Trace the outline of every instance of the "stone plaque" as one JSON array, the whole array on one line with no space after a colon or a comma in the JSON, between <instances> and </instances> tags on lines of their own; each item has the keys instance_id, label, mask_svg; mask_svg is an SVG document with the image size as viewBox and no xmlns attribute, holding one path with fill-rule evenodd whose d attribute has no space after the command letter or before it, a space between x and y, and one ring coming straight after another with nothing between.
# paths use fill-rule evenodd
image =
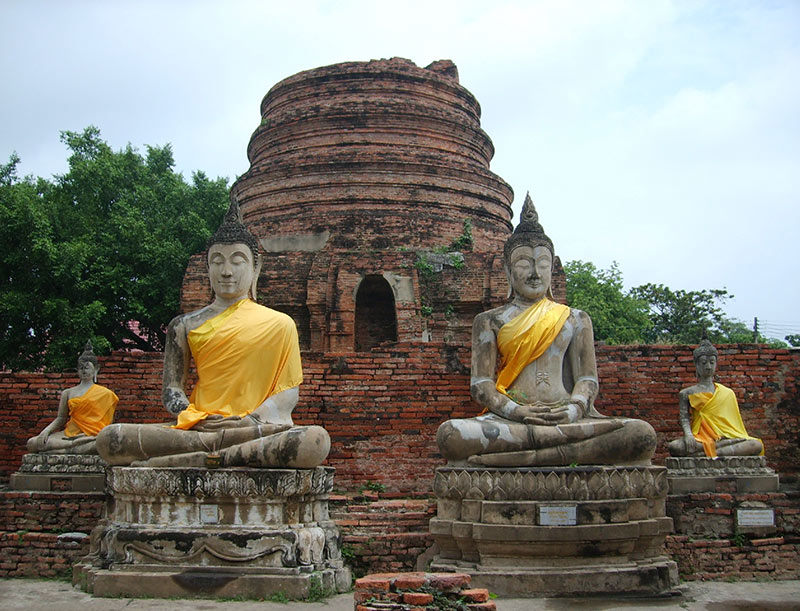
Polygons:
<instances>
[{"instance_id":1,"label":"stone plaque","mask_svg":"<svg viewBox=\"0 0 800 611\"><path fill-rule=\"evenodd\" d=\"M774 526L775 522L774 509L737 509L737 524L740 526Z\"/></svg>"},{"instance_id":2,"label":"stone plaque","mask_svg":"<svg viewBox=\"0 0 800 611\"><path fill-rule=\"evenodd\" d=\"M200 522L204 524L217 524L219 521L219 507L215 504L200 504Z\"/></svg>"},{"instance_id":3,"label":"stone plaque","mask_svg":"<svg viewBox=\"0 0 800 611\"><path fill-rule=\"evenodd\" d=\"M544 505L540 506L539 523L542 526L571 526L576 525L576 505L565 506Z\"/></svg>"}]
</instances>

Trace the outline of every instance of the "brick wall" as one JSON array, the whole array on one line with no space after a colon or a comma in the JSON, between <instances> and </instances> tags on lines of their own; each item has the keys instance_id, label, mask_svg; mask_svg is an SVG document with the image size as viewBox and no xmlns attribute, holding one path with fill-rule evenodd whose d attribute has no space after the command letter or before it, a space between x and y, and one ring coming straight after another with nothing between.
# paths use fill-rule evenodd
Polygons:
<instances>
[{"instance_id":1,"label":"brick wall","mask_svg":"<svg viewBox=\"0 0 800 611\"><path fill-rule=\"evenodd\" d=\"M68 577L71 573L71 565L89 552L89 534L100 518L105 501L105 493L69 493L0 491L0 577Z\"/></svg>"},{"instance_id":2,"label":"brick wall","mask_svg":"<svg viewBox=\"0 0 800 611\"><path fill-rule=\"evenodd\" d=\"M382 483L390 492L427 493L431 490L433 468L442 464L433 438L438 425L446 419L474 415L480 411L469 397L469 351L442 343L406 343L376 348L372 352L331 354L303 353L305 379L295 417L297 424L322 424L332 436L332 448L328 463L337 468L336 483L340 490L353 490L370 481ZM765 440L767 462L780 473L783 481L795 479L800 465L800 431L799 352L746 344L721 347L717 380L735 389L748 432ZM639 417L651 423L660 435L656 463L663 463L664 443L680 434L676 398L678 390L695 380L690 346L598 346L601 391L597 406L605 414ZM76 383L75 373L45 374L1 372L0 377L0 474L4 482L19 467L26 439L38 432L55 416L60 389ZM154 422L168 420L160 405L161 354L117 353L103 359L98 382L112 388L120 397L116 420L122 422Z\"/></svg>"}]
</instances>

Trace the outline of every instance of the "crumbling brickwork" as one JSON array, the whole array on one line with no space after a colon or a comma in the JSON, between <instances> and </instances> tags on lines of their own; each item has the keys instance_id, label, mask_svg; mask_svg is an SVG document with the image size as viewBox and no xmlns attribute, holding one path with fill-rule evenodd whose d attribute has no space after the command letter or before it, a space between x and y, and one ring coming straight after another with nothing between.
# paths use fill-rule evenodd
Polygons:
<instances>
[{"instance_id":1,"label":"crumbling brickwork","mask_svg":"<svg viewBox=\"0 0 800 611\"><path fill-rule=\"evenodd\" d=\"M303 353L304 379L294 420L299 424L321 424L329 431L333 442L328 464L337 468L337 487L349 491L374 480L397 492L431 492L433 468L443 464L434 442L437 425L450 418L475 415L480 411L469 395L469 350L440 342L405 342L376 348L367 352ZM735 390L748 431L765 441L767 462L785 482L796 479L800 462L800 352L742 343L721 347L716 379ZM690 346L597 346L600 381L599 411L609 415L626 415L650 421L660 436L655 463L663 464L666 442L682 434L677 419L677 392L695 379ZM74 384L74 373L54 374L1 372L0 377L0 475L5 482L19 466L27 438L37 433L55 416L60 389ZM169 420L160 403L162 365L160 354L118 352L104 358L98 382L114 390L120 398L115 419L120 422L156 422Z\"/></svg>"}]
</instances>

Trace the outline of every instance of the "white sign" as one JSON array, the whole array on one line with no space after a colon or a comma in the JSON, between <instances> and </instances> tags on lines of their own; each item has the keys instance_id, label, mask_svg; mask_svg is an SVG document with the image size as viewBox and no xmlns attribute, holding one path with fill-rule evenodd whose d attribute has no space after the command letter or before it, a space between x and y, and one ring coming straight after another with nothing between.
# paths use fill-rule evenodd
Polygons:
<instances>
[{"instance_id":1,"label":"white sign","mask_svg":"<svg viewBox=\"0 0 800 611\"><path fill-rule=\"evenodd\" d=\"M542 505L539 509L539 524L543 526L571 526L576 525L576 506L562 506Z\"/></svg>"},{"instance_id":2,"label":"white sign","mask_svg":"<svg viewBox=\"0 0 800 611\"><path fill-rule=\"evenodd\" d=\"M200 521L204 524L217 524L219 521L219 507L215 504L200 504Z\"/></svg>"},{"instance_id":3,"label":"white sign","mask_svg":"<svg viewBox=\"0 0 800 611\"><path fill-rule=\"evenodd\" d=\"M775 524L774 509L737 509L737 522L739 526L774 526Z\"/></svg>"}]
</instances>

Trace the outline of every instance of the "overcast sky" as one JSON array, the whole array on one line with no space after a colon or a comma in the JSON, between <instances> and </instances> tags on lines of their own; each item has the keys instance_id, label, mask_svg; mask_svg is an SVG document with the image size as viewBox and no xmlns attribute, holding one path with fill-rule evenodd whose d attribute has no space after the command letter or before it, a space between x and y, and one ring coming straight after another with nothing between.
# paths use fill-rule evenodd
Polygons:
<instances>
[{"instance_id":1,"label":"overcast sky","mask_svg":"<svg viewBox=\"0 0 800 611\"><path fill-rule=\"evenodd\" d=\"M195 169L231 180L247 170L246 146L259 121L259 102L273 84L299 71L344 61L405 57L423 67L440 58L456 62L462 83L482 104L482 125L497 149L491 168L515 189L515 222L527 189L562 260L583 259L605 268L617 260L628 287L653 281L677 289L725 288L736 296L726 305L728 314L751 325L755 316L774 337L800 331L800 241L800 2L795 0L735 2L649 0L435 1L154 1L0 0L0 83L0 163L15 150L21 157L20 173L48 177L66 171L67 150L59 140L60 130L80 130L93 123L113 147L172 144L177 169L188 178Z\"/></svg>"}]
</instances>

